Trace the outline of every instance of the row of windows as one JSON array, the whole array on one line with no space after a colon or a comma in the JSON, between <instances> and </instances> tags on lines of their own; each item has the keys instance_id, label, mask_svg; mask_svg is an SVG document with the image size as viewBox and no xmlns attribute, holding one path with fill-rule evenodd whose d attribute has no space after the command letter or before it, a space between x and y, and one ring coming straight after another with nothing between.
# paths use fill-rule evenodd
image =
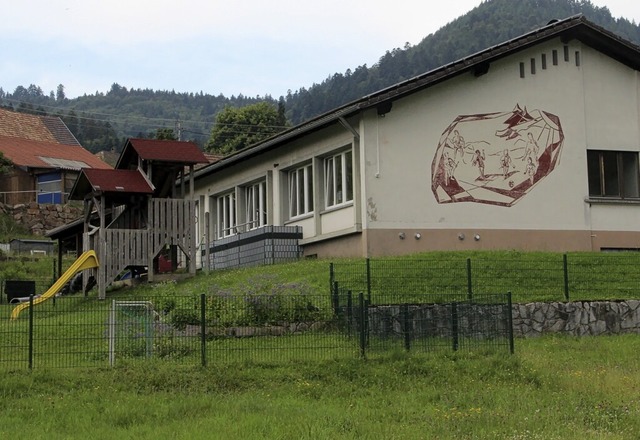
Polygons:
<instances>
[{"instance_id":1,"label":"row of windows","mask_svg":"<svg viewBox=\"0 0 640 440\"><path fill-rule=\"evenodd\" d=\"M589 195L593 197L605 197L627 199L640 199L640 170L638 153L632 152L589 150L587 154ZM239 222L235 191L218 196L216 200L218 237L221 238L236 234L239 227L245 230L252 230L267 225L267 193L266 180L244 186L244 218ZM324 159L324 194L325 208L331 208L350 203L353 199L353 184L352 151L346 151ZM312 213L314 209L314 182L312 164L290 169L286 175L288 182L288 215L292 219Z\"/></svg>"},{"instance_id":2,"label":"row of windows","mask_svg":"<svg viewBox=\"0 0 640 440\"><path fill-rule=\"evenodd\" d=\"M244 215L238 219L238 208L236 198L236 192L232 191L221 195L216 198L216 211L217 237L222 238L235 234L240 230L251 230L267 225L267 193L266 180L243 187L241 195L244 199ZM351 151L345 151L331 156L324 159L323 175L324 183L324 207L328 209L347 204L353 201L353 159ZM311 163L291 169L286 173L288 197L288 215L291 219L310 214L314 211L314 171Z\"/></svg>"}]
</instances>

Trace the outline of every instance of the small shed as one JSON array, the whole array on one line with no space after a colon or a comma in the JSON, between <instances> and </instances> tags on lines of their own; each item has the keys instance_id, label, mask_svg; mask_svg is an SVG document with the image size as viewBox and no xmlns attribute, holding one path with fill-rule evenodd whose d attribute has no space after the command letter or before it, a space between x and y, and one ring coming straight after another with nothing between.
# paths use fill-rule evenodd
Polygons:
<instances>
[{"instance_id":1,"label":"small shed","mask_svg":"<svg viewBox=\"0 0 640 440\"><path fill-rule=\"evenodd\" d=\"M23 253L49 255L53 255L54 249L54 241L50 240L24 239L14 239L9 242L10 247L10 251L16 253Z\"/></svg>"}]
</instances>

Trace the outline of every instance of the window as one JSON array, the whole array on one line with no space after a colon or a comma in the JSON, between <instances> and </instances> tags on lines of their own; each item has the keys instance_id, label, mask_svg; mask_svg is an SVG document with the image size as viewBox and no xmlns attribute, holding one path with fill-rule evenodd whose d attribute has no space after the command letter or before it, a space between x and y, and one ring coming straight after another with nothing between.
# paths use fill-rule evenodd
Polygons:
<instances>
[{"instance_id":1,"label":"window","mask_svg":"<svg viewBox=\"0 0 640 440\"><path fill-rule=\"evenodd\" d=\"M62 203L62 193L61 191L62 177L60 173L49 173L45 174L37 175L37 203L44 204L58 204Z\"/></svg>"},{"instance_id":2,"label":"window","mask_svg":"<svg viewBox=\"0 0 640 440\"><path fill-rule=\"evenodd\" d=\"M638 153L634 152L598 151L587 151L588 169L589 195L596 197L631 198L640 198L640 192L638 158Z\"/></svg>"},{"instance_id":3,"label":"window","mask_svg":"<svg viewBox=\"0 0 640 440\"><path fill-rule=\"evenodd\" d=\"M541 68L544 70L548 69L547 68L547 59L546 54L543 53L541 56Z\"/></svg>"},{"instance_id":4,"label":"window","mask_svg":"<svg viewBox=\"0 0 640 440\"><path fill-rule=\"evenodd\" d=\"M267 225L267 216L266 181L261 181L246 187L245 189L246 215L246 219L245 219L248 231Z\"/></svg>"},{"instance_id":5,"label":"window","mask_svg":"<svg viewBox=\"0 0 640 440\"><path fill-rule=\"evenodd\" d=\"M340 205L349 202L353 200L352 167L352 151L346 151L327 158L325 160L325 204L327 208Z\"/></svg>"},{"instance_id":6,"label":"window","mask_svg":"<svg viewBox=\"0 0 640 440\"><path fill-rule=\"evenodd\" d=\"M312 165L310 164L299 168L289 171L289 217L292 218L313 212L314 205L313 194L313 182Z\"/></svg>"},{"instance_id":7,"label":"window","mask_svg":"<svg viewBox=\"0 0 640 440\"><path fill-rule=\"evenodd\" d=\"M230 192L217 197L217 232L218 238L222 238L236 234L236 201L235 192Z\"/></svg>"}]
</instances>

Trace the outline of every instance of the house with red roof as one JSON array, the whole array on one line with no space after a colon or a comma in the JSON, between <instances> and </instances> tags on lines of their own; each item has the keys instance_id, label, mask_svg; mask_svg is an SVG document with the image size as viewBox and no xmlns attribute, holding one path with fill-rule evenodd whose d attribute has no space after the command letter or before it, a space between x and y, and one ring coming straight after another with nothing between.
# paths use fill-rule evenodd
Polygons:
<instances>
[{"instance_id":1,"label":"house with red roof","mask_svg":"<svg viewBox=\"0 0 640 440\"><path fill-rule=\"evenodd\" d=\"M0 202L12 205L31 202L60 204L68 202L68 196L78 176L81 169L110 169L110 166L82 147L59 117L33 115L0 109L0 151L13 165L9 174L0 176Z\"/></svg>"}]
</instances>

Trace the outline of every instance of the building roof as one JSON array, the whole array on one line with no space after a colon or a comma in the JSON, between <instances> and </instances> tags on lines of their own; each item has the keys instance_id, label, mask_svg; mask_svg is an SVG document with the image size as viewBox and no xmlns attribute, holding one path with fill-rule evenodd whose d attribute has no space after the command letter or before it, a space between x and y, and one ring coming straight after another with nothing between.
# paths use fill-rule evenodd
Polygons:
<instances>
[{"instance_id":1,"label":"building roof","mask_svg":"<svg viewBox=\"0 0 640 440\"><path fill-rule=\"evenodd\" d=\"M194 172L196 179L276 148L283 144L333 124L341 123L349 128L345 119L367 109L376 108L380 115L390 111L393 101L427 88L462 74L469 73L479 76L488 72L492 62L546 41L559 38L566 42L576 39L587 45L636 70L640 70L640 47L589 21L581 14L561 20L555 20L545 26L523 35L484 50L358 99L289 129L259 143L239 151Z\"/></svg>"},{"instance_id":2,"label":"building roof","mask_svg":"<svg viewBox=\"0 0 640 440\"><path fill-rule=\"evenodd\" d=\"M115 167L121 169L128 168L130 164L137 166L137 157L147 161L171 163L183 165L192 165L200 163L208 163L208 160L198 146L194 142L186 141L143 139L132 138L127 140L119 159Z\"/></svg>"},{"instance_id":3,"label":"building roof","mask_svg":"<svg viewBox=\"0 0 640 440\"><path fill-rule=\"evenodd\" d=\"M82 147L62 144L48 141L41 141L5 136L0 134L0 150L6 158L10 159L16 167L34 168L78 170L82 168L110 169L110 166Z\"/></svg>"},{"instance_id":4,"label":"building roof","mask_svg":"<svg viewBox=\"0 0 640 440\"><path fill-rule=\"evenodd\" d=\"M83 200L86 194L97 193L140 194L153 194L154 190L140 171L136 170L93 169L83 169L71 191L69 198L75 200Z\"/></svg>"},{"instance_id":5,"label":"building roof","mask_svg":"<svg viewBox=\"0 0 640 440\"><path fill-rule=\"evenodd\" d=\"M41 116L17 112L5 109L0 109L0 136L12 137L37 141L69 145L80 146L80 144L60 118L52 116Z\"/></svg>"}]
</instances>

